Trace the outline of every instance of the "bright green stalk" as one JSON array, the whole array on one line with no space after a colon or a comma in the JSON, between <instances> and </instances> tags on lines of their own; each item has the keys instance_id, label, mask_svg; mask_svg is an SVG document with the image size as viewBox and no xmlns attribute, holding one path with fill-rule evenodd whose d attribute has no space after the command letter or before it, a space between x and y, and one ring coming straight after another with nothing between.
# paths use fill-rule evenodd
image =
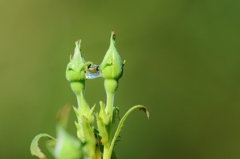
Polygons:
<instances>
[{"instance_id":1,"label":"bright green stalk","mask_svg":"<svg viewBox=\"0 0 240 159\"><path fill-rule=\"evenodd\" d=\"M105 111L107 115L108 116L110 121L112 120L113 109L114 105L114 99L115 93L117 89L118 85L118 81L115 79L105 79L104 82L105 89L107 97L107 101Z\"/></svg>"},{"instance_id":2,"label":"bright green stalk","mask_svg":"<svg viewBox=\"0 0 240 159\"><path fill-rule=\"evenodd\" d=\"M113 131L114 129L114 125L112 123L113 105L114 107L114 97L115 93L111 93L107 92L106 95L107 93L107 101L105 110L108 117L110 121L108 125L106 125L108 136L108 142L104 145L103 158L103 159L107 158L107 157L109 153L110 145L112 138Z\"/></svg>"},{"instance_id":3,"label":"bright green stalk","mask_svg":"<svg viewBox=\"0 0 240 159\"><path fill-rule=\"evenodd\" d=\"M108 131L109 142L111 142L113 136L114 124L112 123L113 119L113 112L114 102L114 98L115 94L107 93L107 105L106 109L108 109L108 112L112 113L110 114L109 115L110 119L111 117L109 125L107 125Z\"/></svg>"},{"instance_id":4,"label":"bright green stalk","mask_svg":"<svg viewBox=\"0 0 240 159\"><path fill-rule=\"evenodd\" d=\"M84 106L83 102L83 98L82 98L84 94L82 91L81 93L80 93L76 95L78 107L78 111L82 111L80 110L84 109L83 104Z\"/></svg>"},{"instance_id":5,"label":"bright green stalk","mask_svg":"<svg viewBox=\"0 0 240 159\"><path fill-rule=\"evenodd\" d=\"M106 109L105 107L106 112L109 117L112 117L114 103L114 99L115 93L106 93L107 97Z\"/></svg>"}]
</instances>

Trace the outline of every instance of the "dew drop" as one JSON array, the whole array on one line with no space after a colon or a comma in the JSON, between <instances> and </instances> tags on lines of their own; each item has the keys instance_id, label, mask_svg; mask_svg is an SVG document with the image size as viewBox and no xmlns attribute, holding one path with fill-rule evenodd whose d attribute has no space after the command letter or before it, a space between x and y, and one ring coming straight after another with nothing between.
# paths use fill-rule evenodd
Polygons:
<instances>
[{"instance_id":1,"label":"dew drop","mask_svg":"<svg viewBox=\"0 0 240 159\"><path fill-rule=\"evenodd\" d=\"M93 79L103 76L101 75L100 66L95 64L91 64L87 69L86 74L86 78L89 79Z\"/></svg>"}]
</instances>

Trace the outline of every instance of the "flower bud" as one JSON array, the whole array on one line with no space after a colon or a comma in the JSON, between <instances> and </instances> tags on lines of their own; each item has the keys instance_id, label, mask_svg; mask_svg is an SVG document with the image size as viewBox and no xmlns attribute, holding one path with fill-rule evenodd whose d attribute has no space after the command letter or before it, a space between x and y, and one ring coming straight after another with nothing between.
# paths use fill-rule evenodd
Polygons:
<instances>
[{"instance_id":1,"label":"flower bud","mask_svg":"<svg viewBox=\"0 0 240 159\"><path fill-rule=\"evenodd\" d=\"M117 51L115 42L116 36L114 32L114 31L111 32L110 45L108 51L107 51L105 56L102 62L100 67L102 72L102 77L106 79L113 79L117 80L121 78L123 71L123 62L120 56Z\"/></svg>"},{"instance_id":2,"label":"flower bud","mask_svg":"<svg viewBox=\"0 0 240 159\"><path fill-rule=\"evenodd\" d=\"M90 65L92 63L90 62L85 62L84 58L82 56L80 50L81 52L81 42L79 39L75 44L75 49L73 57L70 57L70 61L67 66L66 71L66 77L69 82L70 80L71 86L72 91L76 94L80 94L80 93L84 92L85 88L85 83L86 77L85 72L87 68L86 66Z\"/></svg>"},{"instance_id":3,"label":"flower bud","mask_svg":"<svg viewBox=\"0 0 240 159\"><path fill-rule=\"evenodd\" d=\"M80 49L81 51L81 40L79 40L75 42L75 49L73 57L70 57L70 61L67 66L66 73L66 77L68 81L72 82L81 80L85 80L85 75L84 71L85 65L85 61L81 54Z\"/></svg>"}]
</instances>

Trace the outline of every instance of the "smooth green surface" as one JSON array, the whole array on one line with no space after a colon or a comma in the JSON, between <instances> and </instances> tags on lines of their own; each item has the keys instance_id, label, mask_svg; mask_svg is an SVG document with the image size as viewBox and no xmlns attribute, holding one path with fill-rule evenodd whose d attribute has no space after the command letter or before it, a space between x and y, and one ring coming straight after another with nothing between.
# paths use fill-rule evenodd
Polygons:
<instances>
[{"instance_id":1,"label":"smooth green surface","mask_svg":"<svg viewBox=\"0 0 240 159\"><path fill-rule=\"evenodd\" d=\"M0 1L0 67L0 150L1 158L12 159L33 159L29 151L31 141L38 133L48 133L55 137L55 116L58 109L67 103L77 106L75 98L65 77L65 69L69 59L69 55L74 53L75 40L82 39L82 53L85 59L100 64L109 46L109 36L113 28L117 36L116 42L119 54L127 61L124 70L115 99L116 106L120 108L121 117L132 105L141 104L148 108L151 115L148 121L142 112L133 112L126 122L120 134L121 140L115 148L116 154L119 159L137 158L142 159L150 158L171 159L240 159L240 44L240 32L239 9L240 1L232 0L189 0L111 1L32 1L28 0L18 1ZM89 105L93 105L101 100L105 102L105 94L102 79L86 81L86 97ZM71 112L69 129L74 136L76 132L74 123L75 115ZM39 147L44 151L44 139Z\"/></svg>"}]
</instances>

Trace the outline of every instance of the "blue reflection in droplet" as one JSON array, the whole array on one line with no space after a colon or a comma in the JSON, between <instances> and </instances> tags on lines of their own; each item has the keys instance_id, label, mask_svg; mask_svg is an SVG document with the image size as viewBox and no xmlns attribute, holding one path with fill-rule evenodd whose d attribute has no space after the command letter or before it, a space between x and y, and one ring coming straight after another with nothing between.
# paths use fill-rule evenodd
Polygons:
<instances>
[{"instance_id":1,"label":"blue reflection in droplet","mask_svg":"<svg viewBox=\"0 0 240 159\"><path fill-rule=\"evenodd\" d=\"M103 76L101 75L100 66L95 64L91 64L87 69L86 74L86 78L89 79L93 79Z\"/></svg>"}]
</instances>

